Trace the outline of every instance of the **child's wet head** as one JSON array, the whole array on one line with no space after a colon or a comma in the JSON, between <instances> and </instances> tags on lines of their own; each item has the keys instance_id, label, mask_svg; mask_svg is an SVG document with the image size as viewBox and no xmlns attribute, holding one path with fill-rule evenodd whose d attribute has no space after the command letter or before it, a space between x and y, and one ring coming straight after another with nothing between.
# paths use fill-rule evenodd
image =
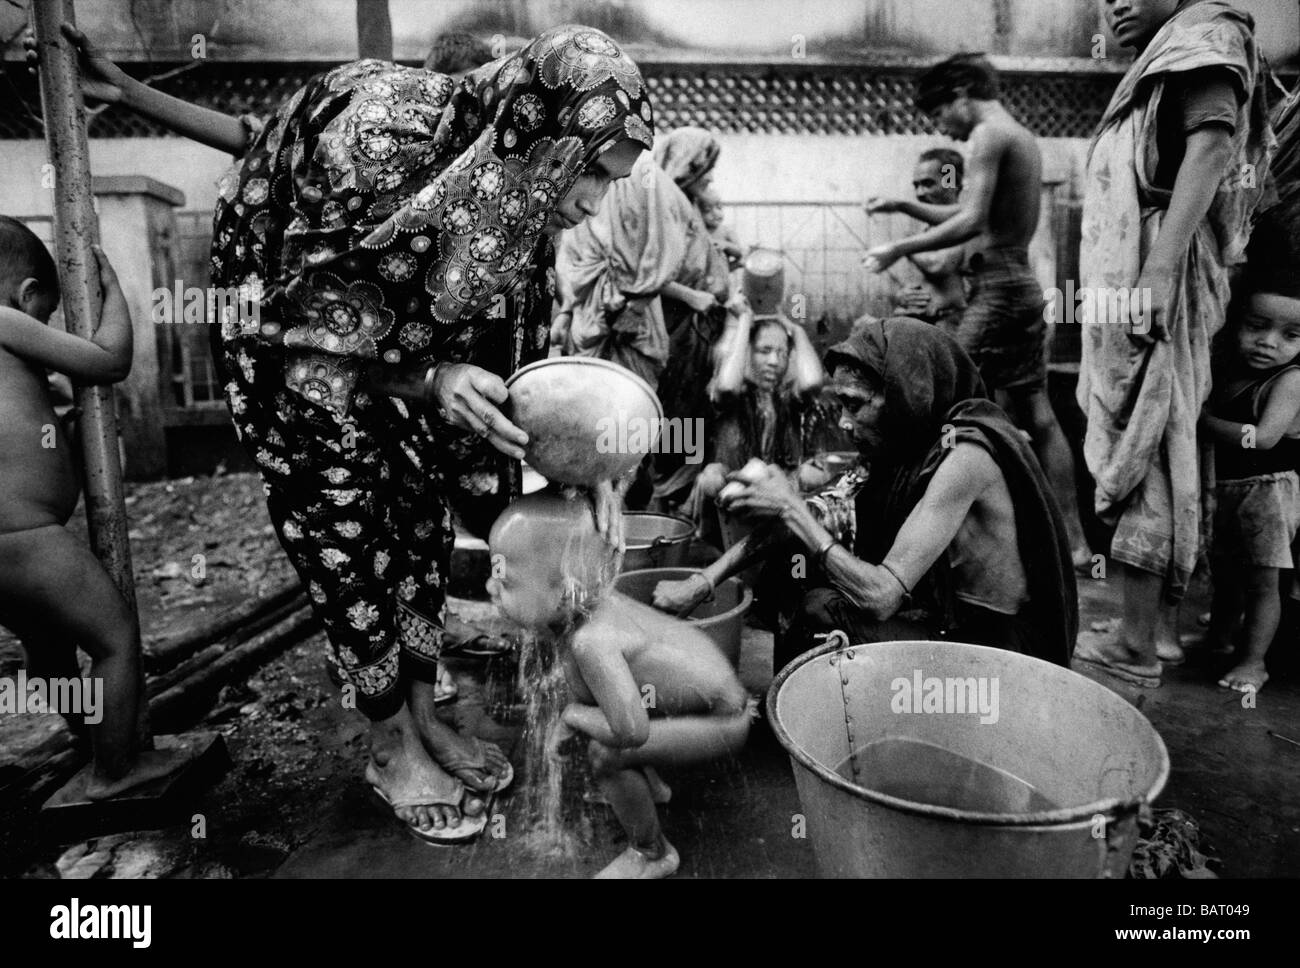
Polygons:
<instances>
[{"instance_id":1,"label":"child's wet head","mask_svg":"<svg viewBox=\"0 0 1300 968\"><path fill-rule=\"evenodd\" d=\"M496 519L488 539L492 573L486 589L506 617L523 626L539 629L569 622L588 610L612 582L617 566L615 553L597 532L591 506L581 498L570 499L551 493L537 493L518 499Z\"/></svg>"}]
</instances>

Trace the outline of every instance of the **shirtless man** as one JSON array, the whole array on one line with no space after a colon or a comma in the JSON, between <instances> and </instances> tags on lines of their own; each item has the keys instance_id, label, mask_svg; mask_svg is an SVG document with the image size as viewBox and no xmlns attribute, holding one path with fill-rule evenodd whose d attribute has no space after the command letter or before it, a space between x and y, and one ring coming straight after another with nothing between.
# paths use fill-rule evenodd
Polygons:
<instances>
[{"instance_id":1,"label":"shirtless man","mask_svg":"<svg viewBox=\"0 0 1300 968\"><path fill-rule=\"evenodd\" d=\"M1046 328L1043 293L1029 264L1028 247L1039 222L1042 158L1034 136L1014 119L999 102L996 73L981 55L963 54L943 61L918 81L917 102L947 136L972 143L963 197L953 205L912 204L910 212L933 226L920 234L869 249L862 262L869 271L882 272L900 258L971 242L972 293L955 337L978 365L989 393L1030 434L1036 453L1057 494L1067 526L1074 566L1081 569L1091 564L1091 554L1079 520L1073 457L1048 399L1045 350Z\"/></svg>"},{"instance_id":2,"label":"shirtless man","mask_svg":"<svg viewBox=\"0 0 1300 968\"><path fill-rule=\"evenodd\" d=\"M65 526L79 502L80 483L72 450L52 409L46 370L55 369L82 383L109 384L126 378L132 359L132 324L117 277L100 248L94 247L104 296L98 328L90 341L46 325L61 296L54 262L36 236L19 221L0 215L0 414L0 622L20 637L27 655L29 675L46 679L81 679L75 648L79 646L92 657L91 680L103 683L103 709L85 718L60 709L76 737L89 740L94 756L85 794L88 799L106 799L173 771L189 754L139 749L135 734L141 696L139 628L134 614L99 561Z\"/></svg>"},{"instance_id":3,"label":"shirtless man","mask_svg":"<svg viewBox=\"0 0 1300 968\"><path fill-rule=\"evenodd\" d=\"M960 245L938 251L913 253L908 259L921 272L922 280L904 288L896 295L894 310L898 314L920 319L940 326L950 335L954 335L967 301L962 271L966 260L965 247ZM913 174L915 200L872 197L864 206L869 215L899 212L921 220L918 205L939 206L954 206L960 194L964 175L964 159L956 150L941 147L926 150L919 158Z\"/></svg>"},{"instance_id":4,"label":"shirtless man","mask_svg":"<svg viewBox=\"0 0 1300 968\"><path fill-rule=\"evenodd\" d=\"M542 492L519 499L496 520L489 539L493 573L487 589L504 616L538 634L538 648L556 649L567 676L572 698L547 746L554 757L569 737L586 738L594 776L628 837L631 846L596 876L602 878L665 878L676 872L680 857L664 836L656 811L653 767L693 764L738 752L747 737L753 707L734 670L711 639L694 627L613 591L605 593L616 572L615 555L597 532L591 509L585 502Z\"/></svg>"}]
</instances>

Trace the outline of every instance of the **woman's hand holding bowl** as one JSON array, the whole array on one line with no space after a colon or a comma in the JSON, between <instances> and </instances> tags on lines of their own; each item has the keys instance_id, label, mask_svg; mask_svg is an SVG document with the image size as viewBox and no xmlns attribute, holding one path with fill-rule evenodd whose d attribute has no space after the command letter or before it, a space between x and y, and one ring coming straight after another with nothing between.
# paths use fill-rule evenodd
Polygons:
<instances>
[{"instance_id":1,"label":"woman's hand holding bowl","mask_svg":"<svg viewBox=\"0 0 1300 968\"><path fill-rule=\"evenodd\" d=\"M498 408L509 396L504 380L489 371L471 364L449 363L439 365L434 371L430 404L436 407L441 418L453 427L471 431L486 439L499 451L515 459L524 459L524 447L528 442L528 435L509 420Z\"/></svg>"}]
</instances>

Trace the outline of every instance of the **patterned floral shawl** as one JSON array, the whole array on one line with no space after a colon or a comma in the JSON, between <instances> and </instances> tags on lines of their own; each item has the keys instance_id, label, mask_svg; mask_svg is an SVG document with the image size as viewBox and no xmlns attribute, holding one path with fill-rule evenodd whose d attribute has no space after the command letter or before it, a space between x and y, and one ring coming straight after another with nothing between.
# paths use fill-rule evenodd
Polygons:
<instances>
[{"instance_id":1,"label":"patterned floral shawl","mask_svg":"<svg viewBox=\"0 0 1300 968\"><path fill-rule=\"evenodd\" d=\"M403 365L448 360L487 363L502 376L515 360L483 346L498 343L540 299L519 290L548 276L554 256L543 232L553 211L587 165L606 149L626 137L649 148L653 140L653 115L639 70L617 45L599 30L567 25L545 32L520 52L480 67L458 85L448 76L371 60L346 65L313 79L275 112L233 175L224 181L214 219L212 274L217 286L247 286L261 293L261 322L224 321L222 339L287 347L286 382L291 388L337 413L346 413L363 360Z\"/></svg>"}]
</instances>

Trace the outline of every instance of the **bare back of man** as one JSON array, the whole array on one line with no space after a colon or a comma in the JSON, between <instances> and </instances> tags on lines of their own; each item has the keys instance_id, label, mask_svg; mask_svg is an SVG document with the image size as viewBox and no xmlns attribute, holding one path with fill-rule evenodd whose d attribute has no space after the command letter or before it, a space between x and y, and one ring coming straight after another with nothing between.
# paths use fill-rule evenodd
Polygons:
<instances>
[{"instance_id":1,"label":"bare back of man","mask_svg":"<svg viewBox=\"0 0 1300 968\"><path fill-rule=\"evenodd\" d=\"M1042 156L1035 137L1012 117L999 102L991 102L983 118L971 131L972 155L970 166L970 181L987 177L992 183L986 226L971 245L973 252L991 248L1028 247L1037 229L1041 204Z\"/></svg>"}]
</instances>

